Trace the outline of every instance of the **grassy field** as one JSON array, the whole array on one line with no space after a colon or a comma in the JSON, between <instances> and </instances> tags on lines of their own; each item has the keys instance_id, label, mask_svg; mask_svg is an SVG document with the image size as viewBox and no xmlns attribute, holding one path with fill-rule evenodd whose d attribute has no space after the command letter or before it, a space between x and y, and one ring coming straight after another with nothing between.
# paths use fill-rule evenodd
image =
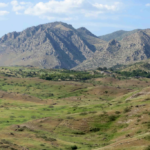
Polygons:
<instances>
[{"instance_id":1,"label":"grassy field","mask_svg":"<svg viewBox=\"0 0 150 150\"><path fill-rule=\"evenodd\" d=\"M30 68L14 67L1 67L0 70L0 144L0 150L77 150L75 149L84 150L149 150L150 140L150 78L144 78L136 79L134 78L122 79L114 77L98 75L87 80L73 81L74 80L68 81L52 81L40 79L41 74L60 74L67 73L71 76L77 73L72 72L68 73L61 70L43 70L36 68L28 67Z\"/></svg>"}]
</instances>

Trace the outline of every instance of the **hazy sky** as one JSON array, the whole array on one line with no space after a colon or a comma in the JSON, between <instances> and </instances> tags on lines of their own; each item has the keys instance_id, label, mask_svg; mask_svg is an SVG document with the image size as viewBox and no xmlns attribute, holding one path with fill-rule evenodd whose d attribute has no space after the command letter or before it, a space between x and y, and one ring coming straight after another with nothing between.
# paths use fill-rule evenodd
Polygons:
<instances>
[{"instance_id":1,"label":"hazy sky","mask_svg":"<svg viewBox=\"0 0 150 150\"><path fill-rule=\"evenodd\" d=\"M66 22L66 23L71 24L76 28L84 26L92 32L97 35L101 35L109 33L118 30L131 30L139 28L150 28L150 0L41 0L43 1L37 0L23 0L25 1L19 0L0 0L0 37L9 32L16 31L21 31L29 27L51 22L58 21Z\"/></svg>"}]
</instances>

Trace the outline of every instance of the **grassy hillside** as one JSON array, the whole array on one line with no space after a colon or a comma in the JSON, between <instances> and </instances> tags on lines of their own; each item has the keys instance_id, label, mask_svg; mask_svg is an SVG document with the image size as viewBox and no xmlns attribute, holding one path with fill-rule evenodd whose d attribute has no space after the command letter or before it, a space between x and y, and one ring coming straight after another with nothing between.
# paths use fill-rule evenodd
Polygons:
<instances>
[{"instance_id":1,"label":"grassy hillside","mask_svg":"<svg viewBox=\"0 0 150 150\"><path fill-rule=\"evenodd\" d=\"M124 78L111 77L112 75L102 76L98 71L88 72L75 72L63 70L39 70L41 69L31 67L27 68L18 67L6 68L0 68L0 110L1 114L0 121L0 149L3 150L74 150L104 150L108 149L119 150L148 150L150 139L150 122L149 118L150 112L150 78L141 78L140 79L130 78L122 79ZM65 81L53 79L49 80L41 79L41 75L48 77L53 74L58 74L62 76L69 74L64 80ZM76 77L77 74L81 76L86 74L91 77L87 79L80 79L74 78L68 79L68 76Z\"/></svg>"}]
</instances>

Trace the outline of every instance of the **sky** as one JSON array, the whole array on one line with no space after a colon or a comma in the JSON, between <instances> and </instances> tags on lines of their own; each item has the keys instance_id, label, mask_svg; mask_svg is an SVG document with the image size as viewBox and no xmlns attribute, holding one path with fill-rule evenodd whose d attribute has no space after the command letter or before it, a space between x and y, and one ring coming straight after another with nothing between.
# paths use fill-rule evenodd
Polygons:
<instances>
[{"instance_id":1,"label":"sky","mask_svg":"<svg viewBox=\"0 0 150 150\"><path fill-rule=\"evenodd\" d=\"M84 27L91 31L93 33L98 36L103 35L119 30L126 30L128 31L136 29L141 29L150 28L150 0L41 0L0 0L0 37L7 33L15 31L19 32L29 27L52 22L59 21L64 22L70 24L75 28Z\"/></svg>"}]
</instances>

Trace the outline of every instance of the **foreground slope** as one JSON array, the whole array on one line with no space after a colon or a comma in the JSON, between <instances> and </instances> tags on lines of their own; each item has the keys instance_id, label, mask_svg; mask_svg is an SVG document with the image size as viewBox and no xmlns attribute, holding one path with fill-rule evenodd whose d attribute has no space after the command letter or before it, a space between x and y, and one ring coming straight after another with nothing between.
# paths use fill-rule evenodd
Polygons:
<instances>
[{"instance_id":1,"label":"foreground slope","mask_svg":"<svg viewBox=\"0 0 150 150\"><path fill-rule=\"evenodd\" d=\"M132 149L137 150L148 150L148 146L150 141L150 122L149 117L150 113L150 92L149 94L150 86L150 79L146 78L135 79L135 78L119 78L115 75L113 78L108 76L82 81L75 82L75 81L51 81L39 79L38 75L46 73L47 74L64 74L64 71L56 70L42 70L31 67L32 68L21 68L23 67L8 68L0 68L0 109L1 113L0 124L0 149L5 150L41 150L73 150L77 149L82 150L123 150L121 149L130 150ZM74 72L70 72L71 77ZM14 76L16 73L17 77Z\"/></svg>"}]
</instances>

